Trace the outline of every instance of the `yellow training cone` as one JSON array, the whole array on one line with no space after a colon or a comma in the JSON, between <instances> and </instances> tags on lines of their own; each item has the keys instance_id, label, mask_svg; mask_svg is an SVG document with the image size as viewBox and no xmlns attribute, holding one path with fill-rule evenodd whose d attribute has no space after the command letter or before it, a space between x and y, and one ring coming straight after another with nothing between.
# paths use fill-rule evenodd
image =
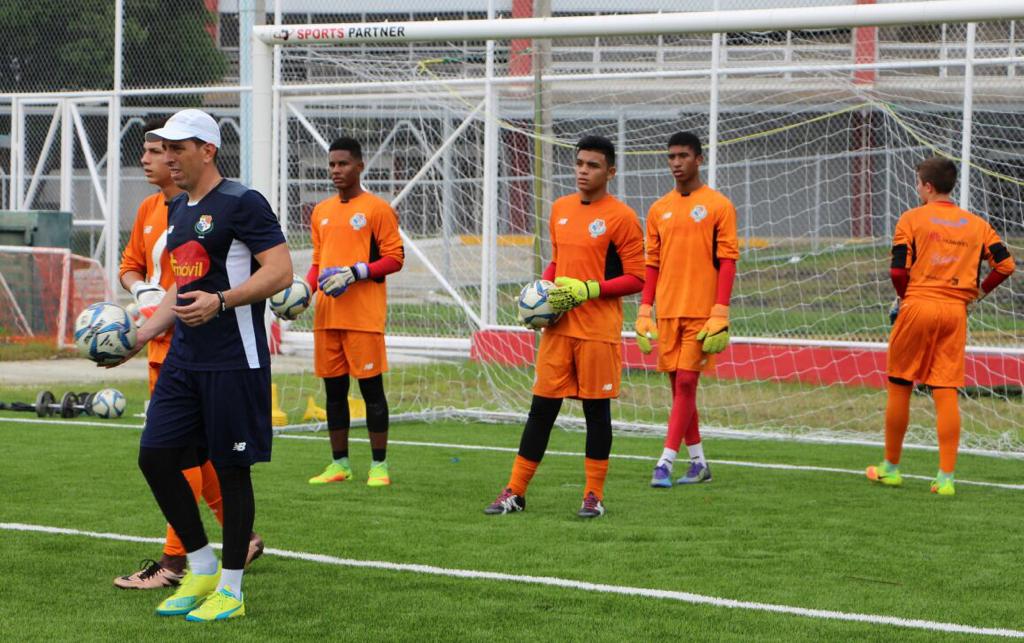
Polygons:
<instances>
[{"instance_id":1,"label":"yellow training cone","mask_svg":"<svg viewBox=\"0 0 1024 643\"><path fill-rule=\"evenodd\" d=\"M277 384L272 384L272 403L271 414L272 426L283 426L287 425L288 419L286 413L281 409L279 399Z\"/></svg>"},{"instance_id":2,"label":"yellow training cone","mask_svg":"<svg viewBox=\"0 0 1024 643\"><path fill-rule=\"evenodd\" d=\"M350 419L365 419L366 415L366 406L363 400L350 397L348 399L350 414Z\"/></svg>"},{"instance_id":3,"label":"yellow training cone","mask_svg":"<svg viewBox=\"0 0 1024 643\"><path fill-rule=\"evenodd\" d=\"M327 417L325 409L316 405L314 397L310 394L307 401L307 406L303 415L302 420L307 421L326 422Z\"/></svg>"}]
</instances>

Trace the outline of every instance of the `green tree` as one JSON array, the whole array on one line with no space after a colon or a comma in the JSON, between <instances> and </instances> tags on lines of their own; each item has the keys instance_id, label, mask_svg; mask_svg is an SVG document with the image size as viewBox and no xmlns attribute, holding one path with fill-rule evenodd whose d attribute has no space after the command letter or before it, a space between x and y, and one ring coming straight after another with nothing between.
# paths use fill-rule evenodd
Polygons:
<instances>
[{"instance_id":1,"label":"green tree","mask_svg":"<svg viewBox=\"0 0 1024 643\"><path fill-rule=\"evenodd\" d=\"M110 90L113 84L114 3L109 0L0 0L0 72L0 92L43 92L67 90ZM125 0L123 37L124 87L167 87L193 85L220 84L227 66L223 53L218 49L213 36L217 16L206 9L203 0Z\"/></svg>"}]
</instances>

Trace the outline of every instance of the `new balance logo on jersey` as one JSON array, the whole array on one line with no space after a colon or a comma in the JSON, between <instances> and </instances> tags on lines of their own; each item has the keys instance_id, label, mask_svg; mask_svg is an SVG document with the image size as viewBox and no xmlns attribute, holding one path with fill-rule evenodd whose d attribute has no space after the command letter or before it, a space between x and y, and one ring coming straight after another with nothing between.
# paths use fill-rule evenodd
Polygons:
<instances>
[{"instance_id":1,"label":"new balance logo on jersey","mask_svg":"<svg viewBox=\"0 0 1024 643\"><path fill-rule=\"evenodd\" d=\"M706 207L703 205L697 205L691 210L690 215L693 220L698 223L702 221L706 217L708 213Z\"/></svg>"},{"instance_id":2,"label":"new balance logo on jersey","mask_svg":"<svg viewBox=\"0 0 1024 643\"><path fill-rule=\"evenodd\" d=\"M558 225L566 225L568 222L568 218L562 218L558 220Z\"/></svg>"},{"instance_id":3,"label":"new balance logo on jersey","mask_svg":"<svg viewBox=\"0 0 1024 643\"><path fill-rule=\"evenodd\" d=\"M662 220L667 220L671 218L673 214L671 211L663 214L661 217Z\"/></svg>"},{"instance_id":4,"label":"new balance logo on jersey","mask_svg":"<svg viewBox=\"0 0 1024 643\"><path fill-rule=\"evenodd\" d=\"M367 222L366 217L364 213L355 213L350 220L350 224L353 229L357 231L361 229L365 226Z\"/></svg>"},{"instance_id":5,"label":"new balance logo on jersey","mask_svg":"<svg viewBox=\"0 0 1024 643\"><path fill-rule=\"evenodd\" d=\"M590 223L588 227L588 230L592 238L597 238L602 235L606 232L606 225L603 219L596 219Z\"/></svg>"},{"instance_id":6,"label":"new balance logo on jersey","mask_svg":"<svg viewBox=\"0 0 1024 643\"><path fill-rule=\"evenodd\" d=\"M233 444L232 450L235 451L242 452L245 450L247 442L237 442Z\"/></svg>"},{"instance_id":7,"label":"new balance logo on jersey","mask_svg":"<svg viewBox=\"0 0 1024 643\"><path fill-rule=\"evenodd\" d=\"M328 218L323 218L320 222L321 227L327 225L329 220Z\"/></svg>"},{"instance_id":8,"label":"new balance logo on jersey","mask_svg":"<svg viewBox=\"0 0 1024 643\"><path fill-rule=\"evenodd\" d=\"M144 234L149 234L153 231L153 226L151 225L147 225L145 226L144 227Z\"/></svg>"}]
</instances>

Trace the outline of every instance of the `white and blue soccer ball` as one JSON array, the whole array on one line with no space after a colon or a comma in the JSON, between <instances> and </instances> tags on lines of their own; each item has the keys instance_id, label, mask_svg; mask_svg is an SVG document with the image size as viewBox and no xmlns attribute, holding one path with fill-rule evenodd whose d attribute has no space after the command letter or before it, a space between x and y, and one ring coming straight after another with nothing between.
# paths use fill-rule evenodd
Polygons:
<instances>
[{"instance_id":1,"label":"white and blue soccer ball","mask_svg":"<svg viewBox=\"0 0 1024 643\"><path fill-rule=\"evenodd\" d=\"M136 345L136 328L129 314L124 308L109 302L100 302L87 307L76 319L74 330L74 339L80 354L101 365L113 364L122 360Z\"/></svg>"},{"instance_id":2,"label":"white and blue soccer ball","mask_svg":"<svg viewBox=\"0 0 1024 643\"><path fill-rule=\"evenodd\" d=\"M519 295L517 307L518 319L521 324L533 329L540 329L553 325L560 319L561 315L553 310L548 301L548 292L556 286L548 280L537 280L524 286Z\"/></svg>"},{"instance_id":3,"label":"white and blue soccer ball","mask_svg":"<svg viewBox=\"0 0 1024 643\"><path fill-rule=\"evenodd\" d=\"M270 310L278 317L287 320L294 320L308 308L312 299L312 293L306 281L297 275L293 275L293 281L289 286L269 298Z\"/></svg>"},{"instance_id":4,"label":"white and blue soccer ball","mask_svg":"<svg viewBox=\"0 0 1024 643\"><path fill-rule=\"evenodd\" d=\"M106 388L97 392L92 396L91 405L91 411L93 415L102 418L116 418L121 417L125 410L126 406L126 398L119 390L111 388Z\"/></svg>"}]
</instances>

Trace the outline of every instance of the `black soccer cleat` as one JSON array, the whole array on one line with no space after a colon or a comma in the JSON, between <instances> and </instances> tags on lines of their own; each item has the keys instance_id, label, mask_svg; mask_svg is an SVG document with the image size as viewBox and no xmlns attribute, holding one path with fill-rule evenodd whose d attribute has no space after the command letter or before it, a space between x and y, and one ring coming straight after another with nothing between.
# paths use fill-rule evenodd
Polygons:
<instances>
[{"instance_id":1,"label":"black soccer cleat","mask_svg":"<svg viewBox=\"0 0 1024 643\"><path fill-rule=\"evenodd\" d=\"M580 509L577 514L580 518L595 518L605 515L605 508L601 501L593 492L589 492L584 498Z\"/></svg>"},{"instance_id":2,"label":"black soccer cleat","mask_svg":"<svg viewBox=\"0 0 1024 643\"><path fill-rule=\"evenodd\" d=\"M498 515L523 511L525 508L525 497L517 495L509 488L505 488L493 502L484 509L484 513L488 515Z\"/></svg>"}]
</instances>

